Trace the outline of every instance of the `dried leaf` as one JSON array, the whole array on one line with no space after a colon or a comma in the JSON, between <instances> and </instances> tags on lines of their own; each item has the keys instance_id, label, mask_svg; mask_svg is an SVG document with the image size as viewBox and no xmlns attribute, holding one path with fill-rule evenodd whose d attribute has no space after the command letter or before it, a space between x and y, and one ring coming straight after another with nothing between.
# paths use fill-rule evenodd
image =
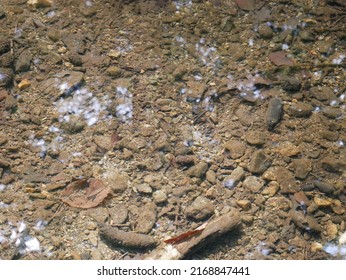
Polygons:
<instances>
[{"instance_id":1,"label":"dried leaf","mask_svg":"<svg viewBox=\"0 0 346 280\"><path fill-rule=\"evenodd\" d=\"M294 61L286 56L286 53L282 51L277 51L269 54L269 60L273 63L278 66L284 66L282 65L288 66L292 66L294 65Z\"/></svg>"},{"instance_id":2,"label":"dried leaf","mask_svg":"<svg viewBox=\"0 0 346 280\"><path fill-rule=\"evenodd\" d=\"M172 244L172 245L180 242L185 241L190 238L202 232L206 227L208 223L206 222L194 230L189 231L182 234L178 236L165 240L163 241L168 244Z\"/></svg>"},{"instance_id":3,"label":"dried leaf","mask_svg":"<svg viewBox=\"0 0 346 280\"><path fill-rule=\"evenodd\" d=\"M109 194L111 190L104 184L102 180L96 179L90 179L88 182L85 178L81 180L77 180L69 184L66 188L61 194L61 200L65 203L73 207L86 209L98 206Z\"/></svg>"},{"instance_id":4,"label":"dried leaf","mask_svg":"<svg viewBox=\"0 0 346 280\"><path fill-rule=\"evenodd\" d=\"M239 8L243 10L250 11L254 10L255 8L256 1L254 0L235 0L235 1Z\"/></svg>"}]
</instances>

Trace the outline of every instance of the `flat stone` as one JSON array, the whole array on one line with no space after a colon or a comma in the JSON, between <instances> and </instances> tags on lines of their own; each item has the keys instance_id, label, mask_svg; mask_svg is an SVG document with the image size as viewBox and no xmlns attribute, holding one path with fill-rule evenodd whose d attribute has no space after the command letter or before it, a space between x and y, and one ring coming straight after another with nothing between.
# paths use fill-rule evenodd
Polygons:
<instances>
[{"instance_id":1,"label":"flat stone","mask_svg":"<svg viewBox=\"0 0 346 280\"><path fill-rule=\"evenodd\" d=\"M288 110L288 114L291 116L296 117L309 117L314 109L310 104L301 102L298 102L291 105Z\"/></svg>"},{"instance_id":2,"label":"flat stone","mask_svg":"<svg viewBox=\"0 0 346 280\"><path fill-rule=\"evenodd\" d=\"M10 166L10 162L3 158L0 158L0 167L5 167L5 168Z\"/></svg>"},{"instance_id":3,"label":"flat stone","mask_svg":"<svg viewBox=\"0 0 346 280\"><path fill-rule=\"evenodd\" d=\"M149 233L155 224L157 219L157 208L155 204L153 203L149 203L142 207L141 206L141 210L137 219L136 222L135 228L136 232L141 233L145 233L143 234Z\"/></svg>"},{"instance_id":4,"label":"flat stone","mask_svg":"<svg viewBox=\"0 0 346 280\"><path fill-rule=\"evenodd\" d=\"M224 148L230 153L230 157L233 159L235 159L239 158L244 155L246 147L245 146L242 142L236 140L233 140L229 141L224 144Z\"/></svg>"},{"instance_id":5,"label":"flat stone","mask_svg":"<svg viewBox=\"0 0 346 280\"><path fill-rule=\"evenodd\" d=\"M285 157L290 157L298 155L300 153L300 149L292 143L289 141L285 141L281 143L280 144L278 150L281 155Z\"/></svg>"},{"instance_id":6,"label":"flat stone","mask_svg":"<svg viewBox=\"0 0 346 280\"><path fill-rule=\"evenodd\" d=\"M158 190L153 193L153 198L154 202L158 204L163 203L167 201L167 193L165 191L161 190Z\"/></svg>"},{"instance_id":7,"label":"flat stone","mask_svg":"<svg viewBox=\"0 0 346 280\"><path fill-rule=\"evenodd\" d=\"M87 215L88 215L92 218L97 222L100 223L105 223L108 218L108 210L104 207L98 207L94 208L91 208L86 211Z\"/></svg>"},{"instance_id":8,"label":"flat stone","mask_svg":"<svg viewBox=\"0 0 346 280\"><path fill-rule=\"evenodd\" d=\"M289 215L293 222L300 228L307 231L320 232L322 231L322 227L319 224L315 218L309 215L304 215L304 213L300 211L291 210L289 213Z\"/></svg>"},{"instance_id":9,"label":"flat stone","mask_svg":"<svg viewBox=\"0 0 346 280\"><path fill-rule=\"evenodd\" d=\"M31 53L27 50L26 50L21 53L16 61L15 67L15 71L18 72L25 72L29 70L30 68L32 57Z\"/></svg>"},{"instance_id":10,"label":"flat stone","mask_svg":"<svg viewBox=\"0 0 346 280\"><path fill-rule=\"evenodd\" d=\"M206 173L206 177L207 181L211 183L211 184L215 184L217 179L216 178L216 173L212 170L208 170Z\"/></svg>"},{"instance_id":11,"label":"flat stone","mask_svg":"<svg viewBox=\"0 0 346 280\"><path fill-rule=\"evenodd\" d=\"M243 183L243 186L251 192L253 193L257 193L261 190L264 185L264 181L260 177L254 176L250 176L246 177Z\"/></svg>"},{"instance_id":12,"label":"flat stone","mask_svg":"<svg viewBox=\"0 0 346 280\"><path fill-rule=\"evenodd\" d=\"M111 136L95 136L94 139L95 144L101 149L105 152L105 151L109 151L112 150L113 146L111 139Z\"/></svg>"},{"instance_id":13,"label":"flat stone","mask_svg":"<svg viewBox=\"0 0 346 280\"><path fill-rule=\"evenodd\" d=\"M212 201L202 196L199 196L186 208L185 213L187 217L197 220L201 220L206 218L210 216L214 213L214 207Z\"/></svg>"},{"instance_id":14,"label":"flat stone","mask_svg":"<svg viewBox=\"0 0 346 280\"><path fill-rule=\"evenodd\" d=\"M343 115L344 111L341 109L340 108L327 106L322 109L323 116L324 115L329 118L334 119L341 117Z\"/></svg>"},{"instance_id":15,"label":"flat stone","mask_svg":"<svg viewBox=\"0 0 346 280\"><path fill-rule=\"evenodd\" d=\"M147 194L151 194L152 193L152 189L149 184L145 183L140 184L136 185L136 188L139 193Z\"/></svg>"},{"instance_id":16,"label":"flat stone","mask_svg":"<svg viewBox=\"0 0 346 280\"><path fill-rule=\"evenodd\" d=\"M128 175L126 173L122 173L116 170L109 170L105 175L105 181L109 187L114 191L112 192L121 192L125 191L128 187L128 183L129 179Z\"/></svg>"},{"instance_id":17,"label":"flat stone","mask_svg":"<svg viewBox=\"0 0 346 280\"><path fill-rule=\"evenodd\" d=\"M251 173L260 174L264 172L264 171L268 169L272 162L269 156L264 153L265 152L260 151L256 151L252 157L250 162L248 168Z\"/></svg>"},{"instance_id":18,"label":"flat stone","mask_svg":"<svg viewBox=\"0 0 346 280\"><path fill-rule=\"evenodd\" d=\"M317 87L312 87L310 90L310 94L317 99L321 101L324 101L333 100L337 99L333 91L330 87L325 87L327 86L322 87L316 86Z\"/></svg>"},{"instance_id":19,"label":"flat stone","mask_svg":"<svg viewBox=\"0 0 346 280\"><path fill-rule=\"evenodd\" d=\"M201 162L194 166L192 166L189 170L188 168L187 174L191 177L195 177L199 178L203 177L206 173L208 169L208 164L205 162Z\"/></svg>"},{"instance_id":20,"label":"flat stone","mask_svg":"<svg viewBox=\"0 0 346 280\"><path fill-rule=\"evenodd\" d=\"M128 212L129 212L125 205L121 204L117 204L112 207L113 208L108 208L109 214L112 221L112 224L121 224L125 223L128 218Z\"/></svg>"},{"instance_id":21,"label":"flat stone","mask_svg":"<svg viewBox=\"0 0 346 280\"><path fill-rule=\"evenodd\" d=\"M306 179L308 175L312 169L312 161L309 159L305 158L301 158L299 159L295 159L292 161L292 165L294 170L294 176L299 179Z\"/></svg>"},{"instance_id":22,"label":"flat stone","mask_svg":"<svg viewBox=\"0 0 346 280\"><path fill-rule=\"evenodd\" d=\"M260 131L253 131L251 130L246 133L245 138L248 143L252 145L257 145L259 146L265 144L266 140L266 134Z\"/></svg>"},{"instance_id":23,"label":"flat stone","mask_svg":"<svg viewBox=\"0 0 346 280\"><path fill-rule=\"evenodd\" d=\"M239 200L235 202L237 203L237 204L242 210L246 211L250 209L251 207L251 202L248 200Z\"/></svg>"},{"instance_id":24,"label":"flat stone","mask_svg":"<svg viewBox=\"0 0 346 280\"><path fill-rule=\"evenodd\" d=\"M335 189L333 185L326 182L316 181L313 183L315 187L317 187L320 192L328 194L331 193L333 193Z\"/></svg>"},{"instance_id":25,"label":"flat stone","mask_svg":"<svg viewBox=\"0 0 346 280\"><path fill-rule=\"evenodd\" d=\"M339 133L334 131L327 130L323 130L322 132L321 130L320 136L321 134L322 138L328 141L335 142L337 141L339 137Z\"/></svg>"},{"instance_id":26,"label":"flat stone","mask_svg":"<svg viewBox=\"0 0 346 280\"><path fill-rule=\"evenodd\" d=\"M346 161L344 161L341 159L336 158L332 157L327 157L323 159L322 158L321 163L322 167L327 171L332 172L338 172L345 171L346 169Z\"/></svg>"},{"instance_id":27,"label":"flat stone","mask_svg":"<svg viewBox=\"0 0 346 280\"><path fill-rule=\"evenodd\" d=\"M332 205L332 201L331 200L322 198L315 196L314 198L314 202L315 202L317 206L322 207L327 207Z\"/></svg>"}]
</instances>

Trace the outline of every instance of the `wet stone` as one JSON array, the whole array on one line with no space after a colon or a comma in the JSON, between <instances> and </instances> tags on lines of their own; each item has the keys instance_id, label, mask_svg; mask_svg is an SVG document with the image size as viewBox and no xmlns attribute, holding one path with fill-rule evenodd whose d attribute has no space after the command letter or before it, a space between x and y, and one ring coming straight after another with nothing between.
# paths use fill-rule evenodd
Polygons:
<instances>
[{"instance_id":1,"label":"wet stone","mask_svg":"<svg viewBox=\"0 0 346 280\"><path fill-rule=\"evenodd\" d=\"M299 211L291 210L289 213L289 215L293 222L300 228L306 231L320 232L322 231L322 227L319 224L315 218L309 215L304 215L304 213Z\"/></svg>"},{"instance_id":2,"label":"wet stone","mask_svg":"<svg viewBox=\"0 0 346 280\"><path fill-rule=\"evenodd\" d=\"M261 24L259 27L258 31L261 38L267 39L271 39L273 37L274 33L270 26L269 26L266 24Z\"/></svg>"},{"instance_id":3,"label":"wet stone","mask_svg":"<svg viewBox=\"0 0 346 280\"><path fill-rule=\"evenodd\" d=\"M153 198L154 202L158 204L163 203L167 201L167 195L165 191L162 190L158 190L153 193Z\"/></svg>"},{"instance_id":4,"label":"wet stone","mask_svg":"<svg viewBox=\"0 0 346 280\"><path fill-rule=\"evenodd\" d=\"M212 170L208 170L206 173L206 177L207 181L211 183L211 184L215 184L217 179L216 178L216 173Z\"/></svg>"},{"instance_id":5,"label":"wet stone","mask_svg":"<svg viewBox=\"0 0 346 280\"><path fill-rule=\"evenodd\" d=\"M338 172L345 171L346 169L346 162L341 159L339 159L331 157L326 157L328 158L324 158L321 162L322 167L327 171L332 172Z\"/></svg>"},{"instance_id":6,"label":"wet stone","mask_svg":"<svg viewBox=\"0 0 346 280\"><path fill-rule=\"evenodd\" d=\"M186 208L185 213L187 217L197 220L201 220L206 218L210 216L214 213L214 207L212 201L202 196L198 196L191 204L191 205Z\"/></svg>"},{"instance_id":7,"label":"wet stone","mask_svg":"<svg viewBox=\"0 0 346 280\"><path fill-rule=\"evenodd\" d=\"M205 175L208 169L208 164L205 162L201 162L196 165L191 167L187 172L187 173L190 177L194 177L201 178Z\"/></svg>"},{"instance_id":8,"label":"wet stone","mask_svg":"<svg viewBox=\"0 0 346 280\"><path fill-rule=\"evenodd\" d=\"M273 97L275 98L271 98L269 102L267 111L266 115L266 119L267 129L270 131L272 131L279 122L280 121L283 114L283 103L281 99L279 98Z\"/></svg>"},{"instance_id":9,"label":"wet stone","mask_svg":"<svg viewBox=\"0 0 346 280\"><path fill-rule=\"evenodd\" d=\"M235 159L239 158L244 155L246 147L245 146L242 142L236 140L232 140L227 142L224 144L225 149L230 153L230 157L233 159Z\"/></svg>"},{"instance_id":10,"label":"wet stone","mask_svg":"<svg viewBox=\"0 0 346 280\"><path fill-rule=\"evenodd\" d=\"M114 192L122 192L126 190L128 186L128 184L129 178L127 174L119 172L120 171L114 170L110 170L112 171L107 171L109 172L105 174L105 178L106 182L108 185L113 191Z\"/></svg>"},{"instance_id":11,"label":"wet stone","mask_svg":"<svg viewBox=\"0 0 346 280\"><path fill-rule=\"evenodd\" d=\"M319 87L315 86L317 87L312 87L310 90L310 94L317 99L321 101L324 101L333 100L337 99L334 93L333 94L333 90L329 87L323 86L325 87Z\"/></svg>"},{"instance_id":12,"label":"wet stone","mask_svg":"<svg viewBox=\"0 0 346 280\"><path fill-rule=\"evenodd\" d=\"M59 30L55 28L48 28L47 33L48 38L54 42L56 42L60 40L61 38L61 34Z\"/></svg>"},{"instance_id":13,"label":"wet stone","mask_svg":"<svg viewBox=\"0 0 346 280\"><path fill-rule=\"evenodd\" d=\"M157 215L157 209L155 204L153 203L149 203L142 207L141 206L141 210L137 219L136 222L135 228L136 232L141 233L149 233L155 224L156 223Z\"/></svg>"},{"instance_id":14,"label":"wet stone","mask_svg":"<svg viewBox=\"0 0 346 280\"><path fill-rule=\"evenodd\" d=\"M294 170L294 176L299 179L306 179L309 173L312 169L312 161L306 158L302 158L300 159L295 159L292 161L292 165Z\"/></svg>"},{"instance_id":15,"label":"wet stone","mask_svg":"<svg viewBox=\"0 0 346 280\"><path fill-rule=\"evenodd\" d=\"M265 144L266 140L266 134L260 131L248 131L245 136L246 141L250 144L253 145L257 145L259 146Z\"/></svg>"},{"instance_id":16,"label":"wet stone","mask_svg":"<svg viewBox=\"0 0 346 280\"><path fill-rule=\"evenodd\" d=\"M256 151L252 157L250 162L248 168L250 172L256 174L260 174L264 172L264 171L268 169L272 162L269 156L264 153L265 152L260 151Z\"/></svg>"},{"instance_id":17,"label":"wet stone","mask_svg":"<svg viewBox=\"0 0 346 280\"><path fill-rule=\"evenodd\" d=\"M314 108L309 104L301 102L298 102L291 105L288 110L288 114L294 117L308 117L311 115Z\"/></svg>"},{"instance_id":18,"label":"wet stone","mask_svg":"<svg viewBox=\"0 0 346 280\"><path fill-rule=\"evenodd\" d=\"M342 109L334 107L327 106L329 107L324 107L322 110L323 115L324 115L329 118L333 119L341 117L343 114L344 113Z\"/></svg>"},{"instance_id":19,"label":"wet stone","mask_svg":"<svg viewBox=\"0 0 346 280\"><path fill-rule=\"evenodd\" d=\"M323 130L321 133L322 138L324 138L324 139L329 141L333 141L333 142L338 140L339 136L339 133L337 132L327 130Z\"/></svg>"},{"instance_id":20,"label":"wet stone","mask_svg":"<svg viewBox=\"0 0 346 280\"><path fill-rule=\"evenodd\" d=\"M16 61L15 68L16 72L25 72L29 70L30 70L30 68L32 57L31 53L27 50L24 50L19 56Z\"/></svg>"},{"instance_id":21,"label":"wet stone","mask_svg":"<svg viewBox=\"0 0 346 280\"><path fill-rule=\"evenodd\" d=\"M135 186L135 187L139 193L147 194L151 194L152 193L152 189L149 184L145 183L141 184L139 184Z\"/></svg>"},{"instance_id":22,"label":"wet stone","mask_svg":"<svg viewBox=\"0 0 346 280\"><path fill-rule=\"evenodd\" d=\"M223 183L223 185L227 188L232 189L237 186L238 183L244 178L245 172L243 168L241 167L236 167L238 168L234 169L230 175L226 177Z\"/></svg>"},{"instance_id":23,"label":"wet stone","mask_svg":"<svg viewBox=\"0 0 346 280\"><path fill-rule=\"evenodd\" d=\"M261 190L264 185L264 181L260 178L255 176L249 176L247 177L246 177L243 183L244 188L248 189L249 191L253 193L257 193Z\"/></svg>"},{"instance_id":24,"label":"wet stone","mask_svg":"<svg viewBox=\"0 0 346 280\"><path fill-rule=\"evenodd\" d=\"M328 194L334 192L335 189L333 185L326 182L316 181L313 183L314 185L320 192Z\"/></svg>"},{"instance_id":25,"label":"wet stone","mask_svg":"<svg viewBox=\"0 0 346 280\"><path fill-rule=\"evenodd\" d=\"M113 208L108 208L109 213L112 224L121 224L125 223L128 217L128 211L124 204L117 204L112 207Z\"/></svg>"}]
</instances>

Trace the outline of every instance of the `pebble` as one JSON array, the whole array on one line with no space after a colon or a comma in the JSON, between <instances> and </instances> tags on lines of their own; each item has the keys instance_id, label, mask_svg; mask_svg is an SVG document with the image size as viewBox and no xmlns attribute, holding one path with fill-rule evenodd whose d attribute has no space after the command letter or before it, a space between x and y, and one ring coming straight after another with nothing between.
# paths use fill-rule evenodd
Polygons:
<instances>
[{"instance_id":1,"label":"pebble","mask_svg":"<svg viewBox=\"0 0 346 280\"><path fill-rule=\"evenodd\" d=\"M124 204L115 204L112 208L108 208L109 216L110 214L110 219L112 220L112 224L122 224L126 222L128 218L128 210Z\"/></svg>"},{"instance_id":2,"label":"pebble","mask_svg":"<svg viewBox=\"0 0 346 280\"><path fill-rule=\"evenodd\" d=\"M121 192L125 191L128 187L129 176L125 173L122 173L116 170L109 170L105 175L105 180L108 185L113 191L114 192Z\"/></svg>"},{"instance_id":3,"label":"pebble","mask_svg":"<svg viewBox=\"0 0 346 280\"><path fill-rule=\"evenodd\" d=\"M109 76L113 78L117 78L121 76L123 71L118 67L116 66L109 66L111 67L107 68L106 72Z\"/></svg>"},{"instance_id":4,"label":"pebble","mask_svg":"<svg viewBox=\"0 0 346 280\"><path fill-rule=\"evenodd\" d=\"M198 196L185 210L185 213L187 217L197 220L202 220L210 216L214 213L214 207L212 201L202 196Z\"/></svg>"},{"instance_id":5,"label":"pebble","mask_svg":"<svg viewBox=\"0 0 346 280\"><path fill-rule=\"evenodd\" d=\"M317 242L313 242L310 247L312 253L313 252L317 252L322 250L323 246L322 244Z\"/></svg>"},{"instance_id":6,"label":"pebble","mask_svg":"<svg viewBox=\"0 0 346 280\"><path fill-rule=\"evenodd\" d=\"M310 104L301 102L299 102L292 104L288 109L288 113L290 116L297 117L309 117L314 109Z\"/></svg>"},{"instance_id":7,"label":"pebble","mask_svg":"<svg viewBox=\"0 0 346 280\"><path fill-rule=\"evenodd\" d=\"M55 28L48 28L47 33L48 38L52 40L54 42L56 42L60 40L61 39L61 35L60 30L59 30Z\"/></svg>"},{"instance_id":8,"label":"pebble","mask_svg":"<svg viewBox=\"0 0 346 280\"><path fill-rule=\"evenodd\" d=\"M322 198L315 196L314 199L315 204L320 207L325 207L330 206L332 205L332 201L331 200Z\"/></svg>"},{"instance_id":9,"label":"pebble","mask_svg":"<svg viewBox=\"0 0 346 280\"><path fill-rule=\"evenodd\" d=\"M267 186L265 187L261 193L263 194L261 195L267 195L271 197L275 195L278 192L279 188L280 188L278 183L274 181L270 181L272 182L269 182Z\"/></svg>"},{"instance_id":10,"label":"pebble","mask_svg":"<svg viewBox=\"0 0 346 280\"><path fill-rule=\"evenodd\" d=\"M26 79L24 79L18 84L18 88L21 90L23 90L29 87L31 84L30 80Z\"/></svg>"},{"instance_id":11,"label":"pebble","mask_svg":"<svg viewBox=\"0 0 346 280\"><path fill-rule=\"evenodd\" d=\"M290 209L289 215L293 222L300 228L307 231L320 232L322 231L322 227L319 224L315 218L309 215L304 215L304 213L299 211L291 210Z\"/></svg>"},{"instance_id":12,"label":"pebble","mask_svg":"<svg viewBox=\"0 0 346 280\"><path fill-rule=\"evenodd\" d=\"M241 107L235 111L235 114L238 118L241 124L245 126L251 126L253 122L253 117L251 113L248 109Z\"/></svg>"},{"instance_id":13,"label":"pebble","mask_svg":"<svg viewBox=\"0 0 346 280\"><path fill-rule=\"evenodd\" d=\"M332 172L338 172L345 171L346 169L346 162L340 159L332 157L327 157L323 159L322 158L321 163L322 167L327 171Z\"/></svg>"},{"instance_id":14,"label":"pebble","mask_svg":"<svg viewBox=\"0 0 346 280\"><path fill-rule=\"evenodd\" d=\"M326 182L316 181L313 183L315 187L317 187L320 192L328 194L334 192L334 188L335 189L333 185Z\"/></svg>"},{"instance_id":15,"label":"pebble","mask_svg":"<svg viewBox=\"0 0 346 280\"><path fill-rule=\"evenodd\" d=\"M167 200L167 193L165 191L161 190L158 190L153 193L153 199L156 204L160 204L166 202Z\"/></svg>"},{"instance_id":16,"label":"pebble","mask_svg":"<svg viewBox=\"0 0 346 280\"><path fill-rule=\"evenodd\" d=\"M257 193L261 190L264 185L264 180L256 176L249 176L247 177L246 177L243 183L243 186L251 192L253 193Z\"/></svg>"},{"instance_id":17,"label":"pebble","mask_svg":"<svg viewBox=\"0 0 346 280\"><path fill-rule=\"evenodd\" d=\"M312 162L310 159L304 158L298 158L300 159L295 159L292 161L292 165L294 170L294 176L299 179L306 179L308 175L312 169Z\"/></svg>"},{"instance_id":18,"label":"pebble","mask_svg":"<svg viewBox=\"0 0 346 280\"><path fill-rule=\"evenodd\" d=\"M217 179L216 178L216 173L212 170L208 170L206 173L206 177L207 181L211 183L211 184L215 184Z\"/></svg>"},{"instance_id":19,"label":"pebble","mask_svg":"<svg viewBox=\"0 0 346 280\"><path fill-rule=\"evenodd\" d=\"M326 86L322 87L316 86L317 87L312 87L310 90L310 94L318 100L322 101L335 100L337 99L331 88Z\"/></svg>"},{"instance_id":20,"label":"pebble","mask_svg":"<svg viewBox=\"0 0 346 280\"><path fill-rule=\"evenodd\" d=\"M334 240L337 237L338 231L337 225L332 222L333 221L328 220L325 226L327 242L328 241Z\"/></svg>"},{"instance_id":21,"label":"pebble","mask_svg":"<svg viewBox=\"0 0 346 280\"><path fill-rule=\"evenodd\" d=\"M271 158L262 151L256 151L252 157L250 162L248 166L249 171L252 173L256 174L260 174L267 170L271 164L272 163Z\"/></svg>"},{"instance_id":22,"label":"pebble","mask_svg":"<svg viewBox=\"0 0 346 280\"><path fill-rule=\"evenodd\" d=\"M86 213L97 222L100 223L104 223L108 218L108 212L106 208L102 207L95 207L97 208L92 208L87 210Z\"/></svg>"},{"instance_id":23,"label":"pebble","mask_svg":"<svg viewBox=\"0 0 346 280\"><path fill-rule=\"evenodd\" d=\"M157 219L157 208L155 204L153 203L149 203L142 207L141 206L141 210L137 219L136 220L135 228L136 232L141 233L145 233L143 234L149 233L155 224Z\"/></svg>"},{"instance_id":24,"label":"pebble","mask_svg":"<svg viewBox=\"0 0 346 280\"><path fill-rule=\"evenodd\" d=\"M187 173L190 177L194 177L201 178L205 175L208 169L208 163L204 162L201 162L194 166L193 166L189 169L188 169Z\"/></svg>"},{"instance_id":25,"label":"pebble","mask_svg":"<svg viewBox=\"0 0 346 280\"><path fill-rule=\"evenodd\" d=\"M338 118L342 116L344 112L343 111L342 109L335 107L331 107L327 106L322 109L323 116L324 115L329 118L332 119Z\"/></svg>"},{"instance_id":26,"label":"pebble","mask_svg":"<svg viewBox=\"0 0 346 280\"><path fill-rule=\"evenodd\" d=\"M269 102L267 111L266 115L266 119L267 129L270 131L274 130L275 127L279 122L280 121L283 114L283 103L281 99L279 98L273 97L275 98L271 98Z\"/></svg>"},{"instance_id":27,"label":"pebble","mask_svg":"<svg viewBox=\"0 0 346 280\"><path fill-rule=\"evenodd\" d=\"M223 183L223 185L227 188L231 189L237 186L240 181L244 178L245 172L243 168L239 166L235 169L234 169L230 175L226 177Z\"/></svg>"},{"instance_id":28,"label":"pebble","mask_svg":"<svg viewBox=\"0 0 346 280\"><path fill-rule=\"evenodd\" d=\"M32 62L32 57L31 53L27 50L26 50L22 52L17 59L15 65L15 71L18 72L27 72L29 69L30 71L31 60Z\"/></svg>"},{"instance_id":29,"label":"pebble","mask_svg":"<svg viewBox=\"0 0 346 280\"><path fill-rule=\"evenodd\" d=\"M237 203L237 204L242 210L246 211L250 209L251 207L251 202L248 200L239 200L235 202Z\"/></svg>"},{"instance_id":30,"label":"pebble","mask_svg":"<svg viewBox=\"0 0 346 280\"><path fill-rule=\"evenodd\" d=\"M292 143L289 141L285 141L281 143L280 144L278 149L280 154L285 157L290 157L298 155L300 153L300 149Z\"/></svg>"},{"instance_id":31,"label":"pebble","mask_svg":"<svg viewBox=\"0 0 346 280\"><path fill-rule=\"evenodd\" d=\"M224 145L225 150L229 152L232 159L237 159L243 156L245 152L246 148L244 144L241 142L236 140L233 140L226 142Z\"/></svg>"},{"instance_id":32,"label":"pebble","mask_svg":"<svg viewBox=\"0 0 346 280\"><path fill-rule=\"evenodd\" d=\"M256 145L260 146L264 144L265 144L266 140L266 134L260 131L255 131L249 130L251 131L246 132L245 137L246 141L250 144L252 145Z\"/></svg>"},{"instance_id":33,"label":"pebble","mask_svg":"<svg viewBox=\"0 0 346 280\"><path fill-rule=\"evenodd\" d=\"M279 166L269 168L263 175L262 178L266 180L277 181L280 186L280 192L283 193L294 193L298 191L299 191L299 187L295 180L293 173L287 169L283 167Z\"/></svg>"},{"instance_id":34,"label":"pebble","mask_svg":"<svg viewBox=\"0 0 346 280\"><path fill-rule=\"evenodd\" d=\"M271 27L270 27L266 24L261 24L258 29L259 34L261 38L267 39L271 39L273 37L274 33Z\"/></svg>"},{"instance_id":35,"label":"pebble","mask_svg":"<svg viewBox=\"0 0 346 280\"><path fill-rule=\"evenodd\" d=\"M336 142L337 141L339 137L339 133L337 132L332 131L328 130L324 130L320 132L320 136L321 135L323 139L333 142Z\"/></svg>"},{"instance_id":36,"label":"pebble","mask_svg":"<svg viewBox=\"0 0 346 280\"><path fill-rule=\"evenodd\" d=\"M145 183L141 184L139 184L135 186L135 187L139 193L147 194L151 194L152 193L152 189L149 184Z\"/></svg>"}]
</instances>

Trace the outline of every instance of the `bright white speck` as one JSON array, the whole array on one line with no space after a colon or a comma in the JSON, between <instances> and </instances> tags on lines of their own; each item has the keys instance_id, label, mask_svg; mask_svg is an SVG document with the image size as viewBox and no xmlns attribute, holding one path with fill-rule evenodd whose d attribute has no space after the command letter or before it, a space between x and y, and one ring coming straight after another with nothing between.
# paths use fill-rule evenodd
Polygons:
<instances>
[{"instance_id":1,"label":"bright white speck","mask_svg":"<svg viewBox=\"0 0 346 280\"><path fill-rule=\"evenodd\" d=\"M344 142L341 140L340 139L337 143L338 145L343 147L344 146ZM345 234L345 236L346 236L346 235Z\"/></svg>"},{"instance_id":2,"label":"bright white speck","mask_svg":"<svg viewBox=\"0 0 346 280\"><path fill-rule=\"evenodd\" d=\"M40 251L40 243L37 238L33 237L29 237L29 239L24 242L26 247L26 251L30 252L35 251Z\"/></svg>"},{"instance_id":3,"label":"bright white speck","mask_svg":"<svg viewBox=\"0 0 346 280\"><path fill-rule=\"evenodd\" d=\"M286 50L290 48L289 47L287 44L283 44L282 46L282 50Z\"/></svg>"},{"instance_id":4,"label":"bright white speck","mask_svg":"<svg viewBox=\"0 0 346 280\"><path fill-rule=\"evenodd\" d=\"M10 240L14 240L17 236L17 235L16 231L12 229L11 231Z\"/></svg>"},{"instance_id":5,"label":"bright white speck","mask_svg":"<svg viewBox=\"0 0 346 280\"><path fill-rule=\"evenodd\" d=\"M18 232L21 233L26 230L27 227L25 223L24 222L20 222L20 223L18 227Z\"/></svg>"},{"instance_id":6,"label":"bright white speck","mask_svg":"<svg viewBox=\"0 0 346 280\"><path fill-rule=\"evenodd\" d=\"M229 179L224 182L224 186L229 189L231 189L235 187L235 180L233 179Z\"/></svg>"},{"instance_id":7,"label":"bright white speck","mask_svg":"<svg viewBox=\"0 0 346 280\"><path fill-rule=\"evenodd\" d=\"M345 98L345 94L341 94L339 97L339 98L342 102Z\"/></svg>"},{"instance_id":8,"label":"bright white speck","mask_svg":"<svg viewBox=\"0 0 346 280\"><path fill-rule=\"evenodd\" d=\"M55 11L51 11L47 13L47 17L51 18L55 16L56 14L56 12Z\"/></svg>"},{"instance_id":9,"label":"bright white speck","mask_svg":"<svg viewBox=\"0 0 346 280\"><path fill-rule=\"evenodd\" d=\"M340 54L342 55L339 55L339 57L332 60L333 64L337 64L338 65L342 63L346 56L344 54Z\"/></svg>"},{"instance_id":10,"label":"bright white speck","mask_svg":"<svg viewBox=\"0 0 346 280\"><path fill-rule=\"evenodd\" d=\"M320 107L315 107L314 111L312 112L320 112L321 111Z\"/></svg>"},{"instance_id":11,"label":"bright white speck","mask_svg":"<svg viewBox=\"0 0 346 280\"><path fill-rule=\"evenodd\" d=\"M5 75L0 73L0 81L3 81L5 79Z\"/></svg>"},{"instance_id":12,"label":"bright white speck","mask_svg":"<svg viewBox=\"0 0 346 280\"><path fill-rule=\"evenodd\" d=\"M249 39L248 43L250 47L251 45L251 47L254 46L254 40L253 39Z\"/></svg>"},{"instance_id":13,"label":"bright white speck","mask_svg":"<svg viewBox=\"0 0 346 280\"><path fill-rule=\"evenodd\" d=\"M332 100L330 103L331 106L336 106L338 103L338 101L336 100Z\"/></svg>"},{"instance_id":14,"label":"bright white speck","mask_svg":"<svg viewBox=\"0 0 346 280\"><path fill-rule=\"evenodd\" d=\"M4 237L0 234L0 244L4 243L5 241L6 243L6 238Z\"/></svg>"},{"instance_id":15,"label":"bright white speck","mask_svg":"<svg viewBox=\"0 0 346 280\"><path fill-rule=\"evenodd\" d=\"M0 191L4 191L6 189L6 185L2 184L0 184Z\"/></svg>"},{"instance_id":16,"label":"bright white speck","mask_svg":"<svg viewBox=\"0 0 346 280\"><path fill-rule=\"evenodd\" d=\"M48 223L46 221L40 220L38 221L37 222L34 228L37 230L43 230Z\"/></svg>"},{"instance_id":17,"label":"bright white speck","mask_svg":"<svg viewBox=\"0 0 346 280\"><path fill-rule=\"evenodd\" d=\"M88 7L94 6L93 5L92 1L88 0L84 2L86 3L84 4Z\"/></svg>"}]
</instances>

